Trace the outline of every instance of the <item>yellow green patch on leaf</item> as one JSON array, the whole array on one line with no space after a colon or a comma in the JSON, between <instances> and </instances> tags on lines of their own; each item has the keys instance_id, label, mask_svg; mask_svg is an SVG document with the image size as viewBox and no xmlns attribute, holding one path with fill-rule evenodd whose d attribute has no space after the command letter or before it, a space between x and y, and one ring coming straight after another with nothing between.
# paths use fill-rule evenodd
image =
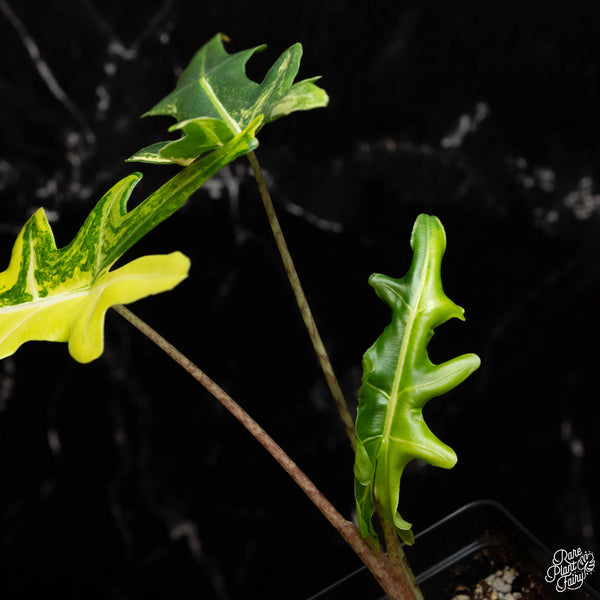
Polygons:
<instances>
[{"instance_id":1,"label":"yellow green patch on leaf","mask_svg":"<svg viewBox=\"0 0 600 600\"><path fill-rule=\"evenodd\" d=\"M186 277L189 269L189 259L179 252L166 255L146 256L135 260L113 271L106 269L95 270L93 261L85 261L86 253L72 245L58 250L44 212L41 208L26 223L16 240L8 268L0 274L0 359L11 355L25 342L34 340L68 342L71 355L79 362L86 363L99 357L103 350L103 328L106 311L113 305L133 302L146 296L172 289Z\"/></svg>"}]
</instances>

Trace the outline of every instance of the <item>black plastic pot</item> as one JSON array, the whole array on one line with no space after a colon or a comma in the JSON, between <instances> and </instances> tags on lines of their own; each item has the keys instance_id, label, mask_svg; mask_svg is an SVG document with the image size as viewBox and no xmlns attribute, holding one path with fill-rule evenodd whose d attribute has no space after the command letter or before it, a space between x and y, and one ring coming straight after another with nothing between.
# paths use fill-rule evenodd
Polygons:
<instances>
[{"instance_id":1,"label":"black plastic pot","mask_svg":"<svg viewBox=\"0 0 600 600\"><path fill-rule=\"evenodd\" d=\"M546 548L498 503L491 501L477 501L463 507L419 534L413 547L406 549L407 556L426 600L440 600L452 598L457 593L457 586L471 586L507 565L515 566L524 578L538 587L539 596L564 600L600 600L600 596L585 580L581 587L573 590L557 591L556 582L545 582L548 569L552 564L553 554ZM383 600L385 596L366 568L361 568L328 588L313 596L308 600Z\"/></svg>"}]
</instances>

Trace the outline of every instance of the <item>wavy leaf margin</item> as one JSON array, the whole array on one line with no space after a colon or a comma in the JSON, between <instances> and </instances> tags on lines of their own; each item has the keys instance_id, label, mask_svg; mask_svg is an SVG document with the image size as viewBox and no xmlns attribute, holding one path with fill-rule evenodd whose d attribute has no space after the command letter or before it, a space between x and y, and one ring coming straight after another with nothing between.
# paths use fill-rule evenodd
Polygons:
<instances>
[{"instance_id":1,"label":"wavy leaf margin","mask_svg":"<svg viewBox=\"0 0 600 600\"><path fill-rule=\"evenodd\" d=\"M377 542L377 536L372 522L376 499L380 505L383 518L394 524L399 535L406 543L413 544L412 524L403 519L398 510L401 477L406 466L412 459L421 459L434 466L451 469L457 461L455 452L433 434L425 422L422 411L428 401L447 392L465 380L481 363L476 354L466 354L435 366L428 357L427 347L435 328L452 318L464 319L464 311L444 294L441 277L441 264L446 246L446 234L438 217L420 214L415 222L411 237L413 260L407 275L399 280L376 273L368 281L381 299L388 304L392 313L392 321L363 357L363 375L356 424L355 491L358 524L363 535Z\"/></svg>"}]
</instances>

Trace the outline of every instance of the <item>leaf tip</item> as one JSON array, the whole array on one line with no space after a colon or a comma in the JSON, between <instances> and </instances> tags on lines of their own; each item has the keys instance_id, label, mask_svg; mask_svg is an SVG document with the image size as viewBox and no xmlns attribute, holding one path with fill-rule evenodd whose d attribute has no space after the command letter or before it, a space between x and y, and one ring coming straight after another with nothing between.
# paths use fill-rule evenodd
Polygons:
<instances>
[{"instance_id":1,"label":"leaf tip","mask_svg":"<svg viewBox=\"0 0 600 600\"><path fill-rule=\"evenodd\" d=\"M481 361L480 357L476 354L472 353L465 355L469 358L470 362L470 367L469 374L470 374L477 370L481 365Z\"/></svg>"},{"instance_id":2,"label":"leaf tip","mask_svg":"<svg viewBox=\"0 0 600 600\"><path fill-rule=\"evenodd\" d=\"M411 248L416 249L417 242L423 239L427 239L431 236L435 236L438 240L442 255L446 247L446 232L440 220L437 216L420 213L414 223L410 241Z\"/></svg>"}]
</instances>

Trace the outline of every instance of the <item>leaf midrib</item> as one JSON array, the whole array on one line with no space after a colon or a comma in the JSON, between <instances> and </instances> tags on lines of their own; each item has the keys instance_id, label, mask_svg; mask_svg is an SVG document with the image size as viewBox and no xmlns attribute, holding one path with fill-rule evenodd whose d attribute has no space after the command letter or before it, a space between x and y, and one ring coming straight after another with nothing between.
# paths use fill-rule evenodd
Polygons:
<instances>
[{"instance_id":1,"label":"leaf midrib","mask_svg":"<svg viewBox=\"0 0 600 600\"><path fill-rule=\"evenodd\" d=\"M402 377L403 367L408 350L409 341L411 338L414 325L418 312L425 285L426 275L426 269L424 269L420 277L419 288L416 302L414 304L414 308L406 304L409 311L409 316L402 341L393 383L390 394L388 409L384 426L384 430L382 435L385 440L389 439L394 416L398 400L398 393ZM428 226L425 260L423 264L427 266L429 262L430 244L429 245L430 229Z\"/></svg>"},{"instance_id":2,"label":"leaf midrib","mask_svg":"<svg viewBox=\"0 0 600 600\"><path fill-rule=\"evenodd\" d=\"M229 127L237 135L242 131L237 123L230 115L225 107L220 101L206 77L202 76L199 81L200 85L219 114Z\"/></svg>"},{"instance_id":3,"label":"leaf midrib","mask_svg":"<svg viewBox=\"0 0 600 600\"><path fill-rule=\"evenodd\" d=\"M75 290L62 292L58 294L50 295L42 298L38 297L37 299L22 303L3 306L0 312L2 314L21 311L31 309L35 311L36 307L42 308L49 305L67 301L77 297L86 295L95 286L92 284L85 284L87 286L78 288Z\"/></svg>"},{"instance_id":4,"label":"leaf midrib","mask_svg":"<svg viewBox=\"0 0 600 600\"><path fill-rule=\"evenodd\" d=\"M241 129L229 114L226 108L220 101L217 95L208 81L208 74L206 70L206 51L202 56L202 60L200 68L200 85L217 111L232 130L236 132L236 135L240 133ZM227 59L214 68L216 70L220 69L232 59L231 54Z\"/></svg>"}]
</instances>

